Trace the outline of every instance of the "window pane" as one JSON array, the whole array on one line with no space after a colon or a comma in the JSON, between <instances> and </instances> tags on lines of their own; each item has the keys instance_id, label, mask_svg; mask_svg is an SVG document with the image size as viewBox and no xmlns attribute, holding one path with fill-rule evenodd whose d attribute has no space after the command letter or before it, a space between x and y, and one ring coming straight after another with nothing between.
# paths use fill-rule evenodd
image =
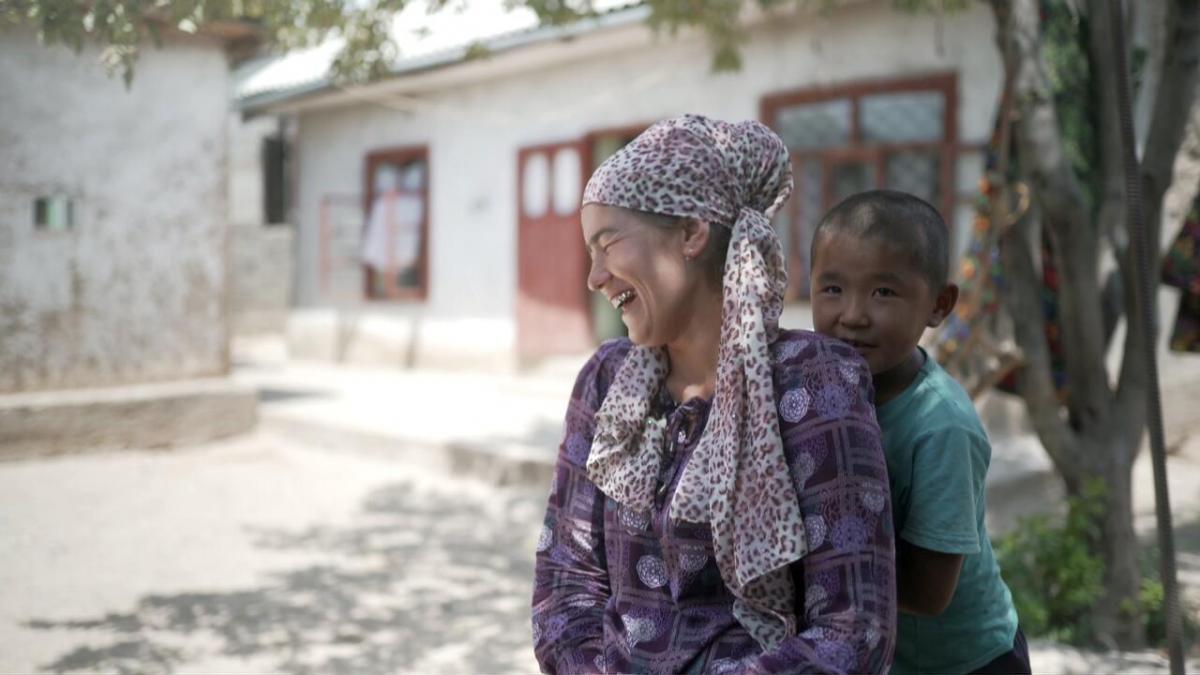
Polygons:
<instances>
[{"instance_id":1,"label":"window pane","mask_svg":"<svg viewBox=\"0 0 1200 675\"><path fill-rule=\"evenodd\" d=\"M797 231L797 252L801 260L800 278L797 286L802 297L808 297L810 293L809 285L811 243L814 230L825 209L823 202L823 175L822 166L819 161L810 160L804 161L798 173L799 178L798 195L800 202L800 222Z\"/></svg>"},{"instance_id":2,"label":"window pane","mask_svg":"<svg viewBox=\"0 0 1200 675\"><path fill-rule=\"evenodd\" d=\"M262 139L262 164L264 220L268 224L281 224L287 217L287 147L285 139L281 137L270 137Z\"/></svg>"},{"instance_id":3,"label":"window pane","mask_svg":"<svg viewBox=\"0 0 1200 675\"><path fill-rule=\"evenodd\" d=\"M780 136L791 149L816 149L840 146L850 143L851 105L850 100L840 99L816 103L793 106L780 110L777 115L777 123Z\"/></svg>"},{"instance_id":4,"label":"window pane","mask_svg":"<svg viewBox=\"0 0 1200 675\"><path fill-rule=\"evenodd\" d=\"M833 198L836 203L854 194L876 188L875 179L875 164L863 162L835 164L832 177L833 181ZM832 207L833 203L827 206Z\"/></svg>"},{"instance_id":5,"label":"window pane","mask_svg":"<svg viewBox=\"0 0 1200 675\"><path fill-rule=\"evenodd\" d=\"M403 161L385 161L377 165L369 181L372 188L366 222L362 236L362 259L372 272L370 291L370 297L398 297L409 291L420 289L424 262L423 255L425 212L425 188L428 179L426 162L422 159Z\"/></svg>"},{"instance_id":6,"label":"window pane","mask_svg":"<svg viewBox=\"0 0 1200 675\"><path fill-rule=\"evenodd\" d=\"M526 158L522 171L522 203L524 214L531 218L539 218L545 215L549 209L550 191L550 168L546 153L538 152Z\"/></svg>"},{"instance_id":7,"label":"window pane","mask_svg":"<svg viewBox=\"0 0 1200 675\"><path fill-rule=\"evenodd\" d=\"M966 150L957 152L957 173L954 186L947 186L955 195L972 197L980 191L980 183L984 176L986 160L985 152Z\"/></svg>"},{"instance_id":8,"label":"window pane","mask_svg":"<svg viewBox=\"0 0 1200 675\"><path fill-rule=\"evenodd\" d=\"M554 194L553 199L555 212L559 215L570 215L579 209L582 185L581 168L581 159L577 150L572 147L561 148L556 152L553 163L554 178L553 183Z\"/></svg>"},{"instance_id":9,"label":"window pane","mask_svg":"<svg viewBox=\"0 0 1200 675\"><path fill-rule=\"evenodd\" d=\"M880 94L865 96L860 101L861 128L863 140L869 142L941 141L944 136L945 102L943 93L936 92L909 92Z\"/></svg>"},{"instance_id":10,"label":"window pane","mask_svg":"<svg viewBox=\"0 0 1200 675\"><path fill-rule=\"evenodd\" d=\"M913 194L937 206L941 196L940 181L940 154L936 151L911 151L892 154L886 159L886 175L887 187L893 189Z\"/></svg>"},{"instance_id":11,"label":"window pane","mask_svg":"<svg viewBox=\"0 0 1200 675\"><path fill-rule=\"evenodd\" d=\"M50 231L65 231L75 227L73 199L62 195L55 195L46 197L37 197L34 202L34 225L36 229Z\"/></svg>"},{"instance_id":12,"label":"window pane","mask_svg":"<svg viewBox=\"0 0 1200 675\"><path fill-rule=\"evenodd\" d=\"M785 264L789 264L791 256L793 243L792 238L793 226L790 211L786 206L776 213L772 220L772 224L775 229L785 260Z\"/></svg>"},{"instance_id":13,"label":"window pane","mask_svg":"<svg viewBox=\"0 0 1200 675\"><path fill-rule=\"evenodd\" d=\"M414 160L404 165L401 170L401 186L403 190L414 191L420 191L425 187L427 170L424 160Z\"/></svg>"}]
</instances>

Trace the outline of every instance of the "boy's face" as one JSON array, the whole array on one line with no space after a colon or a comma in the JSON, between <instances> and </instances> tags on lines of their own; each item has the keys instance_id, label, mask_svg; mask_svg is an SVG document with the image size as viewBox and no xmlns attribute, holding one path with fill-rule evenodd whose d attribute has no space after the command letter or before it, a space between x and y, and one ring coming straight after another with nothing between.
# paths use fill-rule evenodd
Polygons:
<instances>
[{"instance_id":1,"label":"boy's face","mask_svg":"<svg viewBox=\"0 0 1200 675\"><path fill-rule=\"evenodd\" d=\"M925 328L937 326L952 309L957 298L957 288L951 284L935 293L926 278L901 251L883 241L834 231L821 234L814 248L811 275L813 321L816 330L849 343L865 358L873 374L879 375L899 366L913 353Z\"/></svg>"}]
</instances>

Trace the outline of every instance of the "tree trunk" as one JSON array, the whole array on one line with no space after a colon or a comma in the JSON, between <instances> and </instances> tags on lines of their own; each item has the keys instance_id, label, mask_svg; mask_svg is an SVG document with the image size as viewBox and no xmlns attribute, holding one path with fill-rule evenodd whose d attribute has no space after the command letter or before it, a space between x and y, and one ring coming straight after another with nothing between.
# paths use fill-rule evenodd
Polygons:
<instances>
[{"instance_id":1,"label":"tree trunk","mask_svg":"<svg viewBox=\"0 0 1200 675\"><path fill-rule=\"evenodd\" d=\"M1097 602L1093 619L1096 641L1108 647L1136 648L1145 642L1136 602L1140 581L1137 540L1133 529L1131 491L1131 467L1128 461L1140 439L1140 426L1132 434L1129 429L1130 417L1141 419L1136 410L1123 410L1116 406L1104 425L1093 423L1076 430L1066 423L1050 375L1049 355L1041 318L1040 278L1034 265L1033 244L1040 239L1037 228L1039 214L1035 211L1014 225L1001 240L1002 261L1010 276L1003 297L1009 314L1023 319L1014 322L1015 337L1027 360L1016 384L1040 441L1048 452L1069 496L1079 497L1090 480L1100 478L1106 486L1105 509L1096 527L1099 534L1095 554L1105 561L1104 594Z\"/></svg>"},{"instance_id":2,"label":"tree trunk","mask_svg":"<svg viewBox=\"0 0 1200 675\"><path fill-rule=\"evenodd\" d=\"M1000 249L1010 278L1003 296L1016 324L1015 336L1027 360L1017 384L1036 431L1071 496L1080 496L1089 481L1100 478L1106 486L1105 505L1097 519L1094 554L1105 562L1104 588L1092 618L1096 640L1108 646L1130 648L1144 644L1144 633L1136 605L1140 579L1137 544L1132 525L1131 462L1140 434L1143 415L1132 414L1136 401L1119 402L1109 383L1104 359L1105 345L1097 265L1099 230L1067 158L1052 91L1043 62L1039 2L1035 0L991 0L997 20L998 40L1013 77L1018 175L1031 194L1031 212L1004 235ZM1042 229L1049 235L1061 281L1058 291L1060 325L1067 348L1063 356L1067 378L1065 408L1051 377L1051 360L1045 336L1041 302L1041 271L1034 264L1033 249L1040 245ZM1115 206L1124 200L1118 185L1104 196L1110 203L1105 215L1115 221ZM1120 166L1106 162L1109 176ZM1132 435L1121 425L1138 424Z\"/></svg>"},{"instance_id":3,"label":"tree trunk","mask_svg":"<svg viewBox=\"0 0 1200 675\"><path fill-rule=\"evenodd\" d=\"M1106 564L1104 581L1106 592L1097 604L1094 620L1095 633L1098 640L1109 647L1137 648L1145 644L1144 626L1137 602L1141 581L1138 543L1133 526L1131 480L1132 472L1122 463L1110 462L1102 477L1106 484L1106 508L1100 527L1100 548ZM1113 457L1128 456L1134 449L1105 447L1102 442L1091 450L1097 454Z\"/></svg>"}]
</instances>

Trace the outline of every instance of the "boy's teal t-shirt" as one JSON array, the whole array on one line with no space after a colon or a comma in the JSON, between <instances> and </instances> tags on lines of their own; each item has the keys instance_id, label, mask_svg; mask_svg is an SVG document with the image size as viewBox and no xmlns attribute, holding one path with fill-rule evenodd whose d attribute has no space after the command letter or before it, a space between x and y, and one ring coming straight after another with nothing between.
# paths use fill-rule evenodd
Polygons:
<instances>
[{"instance_id":1,"label":"boy's teal t-shirt","mask_svg":"<svg viewBox=\"0 0 1200 675\"><path fill-rule=\"evenodd\" d=\"M913 383L901 395L876 409L882 433L891 486L896 536L914 545L935 551L965 555L959 581L949 606L941 616L928 618L899 613L896 653L891 673L964 673L974 670L1012 649L1018 620L1009 590L1000 574L987 533L985 480L991 453L989 441L968 394L929 356Z\"/></svg>"}]
</instances>

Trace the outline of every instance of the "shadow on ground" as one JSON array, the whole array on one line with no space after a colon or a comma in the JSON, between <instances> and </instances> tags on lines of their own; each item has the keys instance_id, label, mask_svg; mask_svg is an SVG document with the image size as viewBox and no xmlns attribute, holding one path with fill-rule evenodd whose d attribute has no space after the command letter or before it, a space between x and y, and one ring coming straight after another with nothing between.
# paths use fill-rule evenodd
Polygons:
<instances>
[{"instance_id":1,"label":"shadow on ground","mask_svg":"<svg viewBox=\"0 0 1200 675\"><path fill-rule=\"evenodd\" d=\"M250 531L255 544L266 550L318 554L326 563L267 574L258 588L227 592L186 592L145 596L127 611L67 621L30 620L26 625L36 630L94 630L87 641L41 667L51 672L167 673L197 670L196 666L217 658L290 674L343 673L520 673L532 670L528 612L532 573L532 545L543 503L541 495L505 492L491 503L419 493L411 483L397 483L370 494L352 526ZM1110 654L1035 644L1043 670L1068 673L1165 672L1165 661L1156 653ZM1181 582L1200 578L1200 518L1185 518L1176 528Z\"/></svg>"},{"instance_id":2,"label":"shadow on ground","mask_svg":"<svg viewBox=\"0 0 1200 675\"><path fill-rule=\"evenodd\" d=\"M250 533L259 547L282 551L315 552L334 562L267 575L261 587L233 592L204 593L194 592L146 596L126 612L68 621L29 620L27 627L43 630L91 629L112 640L109 645L77 647L42 667L47 671L174 672L213 658L265 664L286 673L389 673L418 670L428 672L527 672L532 664L528 617L532 575L532 546L543 499L530 495L503 495L494 504L418 493L402 482L370 494L354 527L317 528L301 531L257 530Z\"/></svg>"},{"instance_id":3,"label":"shadow on ground","mask_svg":"<svg viewBox=\"0 0 1200 675\"><path fill-rule=\"evenodd\" d=\"M324 398L329 396L329 392L317 390L296 389L261 387L258 390L258 398L261 403L271 403L287 401L298 399L317 398Z\"/></svg>"}]
</instances>

